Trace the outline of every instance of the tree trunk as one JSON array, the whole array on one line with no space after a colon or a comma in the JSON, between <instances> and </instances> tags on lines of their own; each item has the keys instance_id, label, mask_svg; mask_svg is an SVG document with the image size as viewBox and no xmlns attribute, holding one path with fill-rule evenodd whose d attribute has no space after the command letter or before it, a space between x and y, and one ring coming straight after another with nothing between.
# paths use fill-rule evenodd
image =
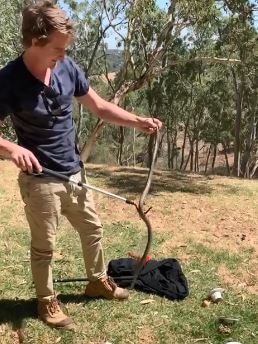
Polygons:
<instances>
[{"instance_id":1,"label":"tree trunk","mask_svg":"<svg viewBox=\"0 0 258 344\"><path fill-rule=\"evenodd\" d=\"M217 146L215 143L214 147L214 151L212 163L212 172L214 175L215 161L216 163L217 151Z\"/></svg>"},{"instance_id":2,"label":"tree trunk","mask_svg":"<svg viewBox=\"0 0 258 344\"><path fill-rule=\"evenodd\" d=\"M250 176L249 174L250 170L249 170L252 163L253 154L254 154L253 150L256 139L256 129L257 125L256 121L256 117L254 114L251 118L249 127L249 131L247 141L245 145L245 151L244 151L241 163L241 175L247 178L251 177ZM253 111L251 112L255 112L255 108L251 110Z\"/></svg>"},{"instance_id":3,"label":"tree trunk","mask_svg":"<svg viewBox=\"0 0 258 344\"><path fill-rule=\"evenodd\" d=\"M119 145L117 157L117 163L121 166L123 165L123 161L122 156L123 158L124 142L124 128L120 126L119 128L120 134L119 141Z\"/></svg>"},{"instance_id":4,"label":"tree trunk","mask_svg":"<svg viewBox=\"0 0 258 344\"><path fill-rule=\"evenodd\" d=\"M104 127L104 123L103 121L99 119L97 122L97 123L91 134L84 145L81 152L80 157L82 162L86 162L88 159L92 151L97 139L99 136L103 127Z\"/></svg>"},{"instance_id":5,"label":"tree trunk","mask_svg":"<svg viewBox=\"0 0 258 344\"><path fill-rule=\"evenodd\" d=\"M186 141L188 129L190 119L188 118L185 125L184 134L183 142L182 146L181 157L180 169L181 171L184 163L184 157L185 151Z\"/></svg>"},{"instance_id":6,"label":"tree trunk","mask_svg":"<svg viewBox=\"0 0 258 344\"><path fill-rule=\"evenodd\" d=\"M195 156L194 161L195 159L195 165L194 163L195 167L195 172L199 172L199 142L197 137L195 144Z\"/></svg>"},{"instance_id":7,"label":"tree trunk","mask_svg":"<svg viewBox=\"0 0 258 344\"><path fill-rule=\"evenodd\" d=\"M252 169L252 170L249 177L251 178L249 179L253 178L254 175L258 167L258 162L257 160L253 168Z\"/></svg>"},{"instance_id":8,"label":"tree trunk","mask_svg":"<svg viewBox=\"0 0 258 344\"><path fill-rule=\"evenodd\" d=\"M188 164L190 160L191 153L190 150L186 161L184 166L183 170L186 171Z\"/></svg>"},{"instance_id":9,"label":"tree trunk","mask_svg":"<svg viewBox=\"0 0 258 344\"><path fill-rule=\"evenodd\" d=\"M230 175L230 168L227 152L227 148L225 143L222 143L224 151L224 154L226 163L227 173L229 177Z\"/></svg>"},{"instance_id":10,"label":"tree trunk","mask_svg":"<svg viewBox=\"0 0 258 344\"><path fill-rule=\"evenodd\" d=\"M204 173L207 174L208 167L210 155L211 153L211 146L213 145L210 145L207 156L205 165L205 169Z\"/></svg>"},{"instance_id":11,"label":"tree trunk","mask_svg":"<svg viewBox=\"0 0 258 344\"><path fill-rule=\"evenodd\" d=\"M133 149L132 147L133 151L133 167L137 166L136 165L136 154L135 150L136 134L136 130L137 129L133 128Z\"/></svg>"},{"instance_id":12,"label":"tree trunk","mask_svg":"<svg viewBox=\"0 0 258 344\"><path fill-rule=\"evenodd\" d=\"M171 142L169 132L168 126L167 128L167 132L166 130L167 136L167 153L168 157L167 158L168 169L171 169L171 159L172 155Z\"/></svg>"},{"instance_id":13,"label":"tree trunk","mask_svg":"<svg viewBox=\"0 0 258 344\"><path fill-rule=\"evenodd\" d=\"M172 168L174 168L172 169L177 168L177 156L178 152L177 147L177 128L175 128L175 134L173 138L173 145L172 160L172 166L173 164ZM174 165L174 161L175 159L175 163Z\"/></svg>"},{"instance_id":14,"label":"tree trunk","mask_svg":"<svg viewBox=\"0 0 258 344\"><path fill-rule=\"evenodd\" d=\"M234 157L233 174L238 177L239 177L240 173L241 143L240 136L241 132L242 112L243 90L244 75L241 75L241 80L239 85L238 85L236 73L232 67L233 83L234 81L235 90L235 94L236 100L235 98L236 110L235 129L234 150Z\"/></svg>"},{"instance_id":15,"label":"tree trunk","mask_svg":"<svg viewBox=\"0 0 258 344\"><path fill-rule=\"evenodd\" d=\"M194 160L194 140L189 139L190 145L190 171L193 172L193 168L194 162L193 164Z\"/></svg>"}]
</instances>

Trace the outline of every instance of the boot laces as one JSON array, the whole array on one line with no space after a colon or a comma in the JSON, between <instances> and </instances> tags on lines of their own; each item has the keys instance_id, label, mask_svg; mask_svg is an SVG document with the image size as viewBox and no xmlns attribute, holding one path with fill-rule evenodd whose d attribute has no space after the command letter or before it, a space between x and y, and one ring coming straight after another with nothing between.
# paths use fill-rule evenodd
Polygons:
<instances>
[{"instance_id":1,"label":"boot laces","mask_svg":"<svg viewBox=\"0 0 258 344\"><path fill-rule=\"evenodd\" d=\"M117 287L117 285L112 277L108 276L106 282L107 280L107 284L113 289L111 290L115 290Z\"/></svg>"},{"instance_id":2,"label":"boot laces","mask_svg":"<svg viewBox=\"0 0 258 344\"><path fill-rule=\"evenodd\" d=\"M52 298L49 302L48 307L48 309L51 314L52 315L53 315L60 312L60 307L57 299L56 298Z\"/></svg>"}]
</instances>

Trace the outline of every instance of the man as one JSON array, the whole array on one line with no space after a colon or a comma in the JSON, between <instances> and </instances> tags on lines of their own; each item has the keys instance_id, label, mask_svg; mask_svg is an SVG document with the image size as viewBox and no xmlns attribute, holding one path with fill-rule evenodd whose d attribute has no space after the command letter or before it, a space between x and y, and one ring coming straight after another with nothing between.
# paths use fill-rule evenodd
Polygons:
<instances>
[{"instance_id":1,"label":"man","mask_svg":"<svg viewBox=\"0 0 258 344\"><path fill-rule=\"evenodd\" d=\"M53 289L51 265L59 216L63 213L78 232L80 237L87 275L90 281L86 287L85 293L86 297L102 297L122 300L128 298L128 291L117 286L106 274L103 251L101 244L102 230L101 222L96 214L91 192L73 188L69 183L63 182L52 177L40 175L42 166L84 182L85 177L76 145L75 133L72 116L72 101L74 97L94 114L107 122L122 126L133 127L150 134L162 127L162 123L157 119L138 117L99 97L89 85L89 81L72 59L65 56L65 52L73 37L73 26L62 10L47 1L27 6L23 11L22 35L24 48L23 54L3 68L0 72L0 121L10 114L18 139L18 145L0 137L0 154L9 159L20 169L19 180L21 195L25 204L25 211L31 232L31 265L38 301L38 317L48 325L66 329L73 329L73 322L60 308ZM39 172L39 176L32 174Z\"/></svg>"}]
</instances>

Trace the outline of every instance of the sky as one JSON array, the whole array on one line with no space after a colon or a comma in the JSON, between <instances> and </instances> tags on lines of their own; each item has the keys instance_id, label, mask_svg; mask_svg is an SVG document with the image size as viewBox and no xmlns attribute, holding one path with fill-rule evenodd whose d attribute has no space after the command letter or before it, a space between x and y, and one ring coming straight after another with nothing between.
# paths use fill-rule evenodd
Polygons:
<instances>
[{"instance_id":1,"label":"sky","mask_svg":"<svg viewBox=\"0 0 258 344\"><path fill-rule=\"evenodd\" d=\"M165 0L156 0L157 5L162 8L166 8L166 5L167 1Z\"/></svg>"}]
</instances>

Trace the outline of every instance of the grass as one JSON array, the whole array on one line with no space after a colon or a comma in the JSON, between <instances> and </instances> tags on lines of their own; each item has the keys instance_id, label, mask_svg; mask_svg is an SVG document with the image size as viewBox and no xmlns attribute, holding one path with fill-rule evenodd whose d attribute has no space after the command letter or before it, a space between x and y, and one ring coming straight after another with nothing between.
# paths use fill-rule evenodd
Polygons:
<instances>
[{"instance_id":1,"label":"grass","mask_svg":"<svg viewBox=\"0 0 258 344\"><path fill-rule=\"evenodd\" d=\"M196 343L213 344L224 344L232 340L247 344L258 344L257 251L257 244L255 231L258 206L256 199L258 188L254 182L234 179L218 178L210 179L199 176L160 173L156 174L149 201L153 207L150 214L155 230L151 256L156 259L171 257L178 259L189 282L190 296L181 302L173 302L157 296L132 291L129 302L120 302L101 300L91 300L83 297L84 283L70 283L56 284L56 289L62 302L76 323L76 332L72 333L51 329L37 320L33 286L31 280L28 250L30 238L27 224L25 220L16 182L16 171L9 163L0 162L1 179L0 184L0 198L1 206L0 229L1 240L0 251L1 258L0 263L1 274L0 281L0 344L19 343L111 344L192 344ZM128 251L142 252L146 238L145 227L137 217L134 209L96 194L96 203L104 225L105 232L104 243L107 262L113 259L127 256ZM54 266L54 274L55 278L76 277L84 277L84 269L79 240L66 220L62 220L58 234L56 259ZM94 185L137 198L146 177L143 170L111 169L95 166L89 166L89 179ZM218 286L225 288L224 301L204 308L202 302L212 288ZM219 320L220 316L239 318L237 323L227 328L229 333L221 332ZM153 302L145 304L140 301L152 298ZM246 240L241 240L241 234L246 234ZM121 187L120 180L124 181Z\"/></svg>"}]
</instances>

